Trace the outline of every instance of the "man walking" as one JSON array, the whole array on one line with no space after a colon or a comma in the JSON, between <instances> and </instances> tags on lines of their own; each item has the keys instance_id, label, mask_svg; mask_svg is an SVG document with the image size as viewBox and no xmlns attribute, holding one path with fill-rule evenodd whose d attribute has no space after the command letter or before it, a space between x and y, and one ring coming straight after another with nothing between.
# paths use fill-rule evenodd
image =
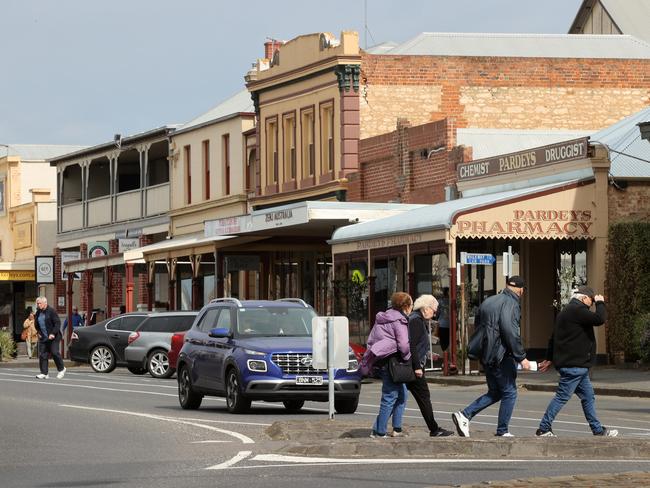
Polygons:
<instances>
[{"instance_id":1,"label":"man walking","mask_svg":"<svg viewBox=\"0 0 650 488\"><path fill-rule=\"evenodd\" d=\"M51 354L58 371L57 378L60 379L64 377L66 370L63 361L59 352L59 344L62 336L60 320L55 310L47 304L47 297L41 296L36 299L37 311L35 317L35 321L39 339L39 359L40 373L35 377L39 379L49 379L48 368L49 354Z\"/></svg>"},{"instance_id":2,"label":"man walking","mask_svg":"<svg viewBox=\"0 0 650 488\"><path fill-rule=\"evenodd\" d=\"M78 309L75 305L72 310L72 320L73 330L76 328L84 325L84 320L78 312ZM66 317L63 324L62 330L64 333L67 328L68 322L68 318Z\"/></svg>"},{"instance_id":3,"label":"man walking","mask_svg":"<svg viewBox=\"0 0 650 488\"><path fill-rule=\"evenodd\" d=\"M505 289L499 294L487 298L480 306L475 321L475 328L486 327L481 360L485 370L488 392L477 399L463 410L451 414L459 436L469 437L469 422L478 413L497 402L501 402L499 409L496 436L513 437L509 430L509 424L517 397L516 381L517 373L517 363L521 363L521 368L526 370L530 368L521 340L520 331L520 320L521 316L520 299L524 292L526 282L519 276L512 276L507 280Z\"/></svg>"},{"instance_id":4,"label":"man walking","mask_svg":"<svg viewBox=\"0 0 650 488\"><path fill-rule=\"evenodd\" d=\"M603 296L595 294L594 290L587 286L579 286L572 296L570 301L557 316L553 333L549 342L546 360L540 363L540 371L544 372L554 363L560 375L559 383L554 397L549 404L536 432L536 436L555 437L551 427L554 419L574 393L580 398L584 415L594 435L614 437L618 435L618 430L605 428L596 417L595 406L595 395L589 376L589 371L596 357L596 345L593 327L602 325L606 320L606 309ZM595 303L595 313L589 309Z\"/></svg>"}]
</instances>

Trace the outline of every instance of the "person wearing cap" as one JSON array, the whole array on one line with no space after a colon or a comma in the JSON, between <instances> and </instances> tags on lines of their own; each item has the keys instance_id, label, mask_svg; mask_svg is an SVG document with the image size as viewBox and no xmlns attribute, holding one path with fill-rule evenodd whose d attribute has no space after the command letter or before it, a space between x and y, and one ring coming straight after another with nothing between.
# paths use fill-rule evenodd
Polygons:
<instances>
[{"instance_id":1,"label":"person wearing cap","mask_svg":"<svg viewBox=\"0 0 650 488\"><path fill-rule=\"evenodd\" d=\"M488 297L480 306L475 321L475 328L486 327L485 341L482 351L481 362L485 370L488 392L477 399L463 410L453 413L452 418L459 436L470 437L469 426L471 419L481 411L495 403L500 402L497 425L496 436L510 437L514 436L509 432L509 424L517 398L517 362L525 370L531 369L520 337L520 320L521 316L520 299L525 289L525 281L519 276L511 276L506 282L506 286L501 293Z\"/></svg>"},{"instance_id":2,"label":"person wearing cap","mask_svg":"<svg viewBox=\"0 0 650 488\"><path fill-rule=\"evenodd\" d=\"M613 437L618 436L618 430L605 428L597 418L595 408L595 395L589 376L589 371L593 364L596 356L595 326L601 326L606 320L606 309L603 296L595 293L593 289L587 286L579 286L574 292L569 302L557 316L553 333L549 341L546 360L540 363L539 368L540 372L545 372L553 363L561 377L554 397L549 404L536 432L537 437L555 437L551 427L554 419L574 393L580 399L584 415L594 435ZM595 304L595 313L590 310Z\"/></svg>"}]
</instances>

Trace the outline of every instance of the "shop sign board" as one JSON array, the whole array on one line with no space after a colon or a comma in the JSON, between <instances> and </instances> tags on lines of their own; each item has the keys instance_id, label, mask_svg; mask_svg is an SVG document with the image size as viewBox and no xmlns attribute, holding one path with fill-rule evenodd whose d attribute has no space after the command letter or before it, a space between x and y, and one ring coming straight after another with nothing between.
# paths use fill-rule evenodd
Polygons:
<instances>
[{"instance_id":1,"label":"shop sign board","mask_svg":"<svg viewBox=\"0 0 650 488\"><path fill-rule=\"evenodd\" d=\"M252 231L264 230L308 223L310 221L308 207L302 207L279 209L274 210L270 209L264 212L257 213L252 215Z\"/></svg>"},{"instance_id":2,"label":"shop sign board","mask_svg":"<svg viewBox=\"0 0 650 488\"><path fill-rule=\"evenodd\" d=\"M492 176L515 173L547 165L587 158L588 138L581 138L573 140L518 152L472 161L458 166L457 173L457 178L459 182Z\"/></svg>"},{"instance_id":3,"label":"shop sign board","mask_svg":"<svg viewBox=\"0 0 650 488\"><path fill-rule=\"evenodd\" d=\"M61 273L62 273L61 277L63 281L67 280L68 274L64 271L65 267L64 264L69 261L73 261L81 259L80 251L61 251ZM77 272L73 274L73 280L81 280L81 274Z\"/></svg>"},{"instance_id":4,"label":"shop sign board","mask_svg":"<svg viewBox=\"0 0 650 488\"><path fill-rule=\"evenodd\" d=\"M204 233L205 237L210 237L226 235L238 234L247 230L247 226L246 224L248 216L244 215L240 216L229 217L206 221L204 222Z\"/></svg>"},{"instance_id":5,"label":"shop sign board","mask_svg":"<svg viewBox=\"0 0 650 488\"><path fill-rule=\"evenodd\" d=\"M41 284L52 284L56 281L54 280L55 270L55 256L35 256L35 271L36 275L35 279L36 283Z\"/></svg>"},{"instance_id":6,"label":"shop sign board","mask_svg":"<svg viewBox=\"0 0 650 488\"><path fill-rule=\"evenodd\" d=\"M118 252L122 253L131 250L135 249L139 247L139 238L120 238L118 241Z\"/></svg>"},{"instance_id":7,"label":"shop sign board","mask_svg":"<svg viewBox=\"0 0 650 488\"><path fill-rule=\"evenodd\" d=\"M9 270L7 271L0 271L0 281L35 281L35 272L31 270Z\"/></svg>"},{"instance_id":8,"label":"shop sign board","mask_svg":"<svg viewBox=\"0 0 650 488\"><path fill-rule=\"evenodd\" d=\"M109 245L108 241L100 241L96 242L88 242L88 254L89 258L91 258L107 256L109 252Z\"/></svg>"}]
</instances>

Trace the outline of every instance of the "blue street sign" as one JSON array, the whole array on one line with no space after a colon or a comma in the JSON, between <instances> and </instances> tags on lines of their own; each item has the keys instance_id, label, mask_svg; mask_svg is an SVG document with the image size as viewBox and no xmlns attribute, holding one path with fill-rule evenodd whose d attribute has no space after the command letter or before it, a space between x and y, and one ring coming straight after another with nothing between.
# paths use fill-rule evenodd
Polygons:
<instances>
[{"instance_id":1,"label":"blue street sign","mask_svg":"<svg viewBox=\"0 0 650 488\"><path fill-rule=\"evenodd\" d=\"M496 258L492 254L476 253L461 253L461 264L488 265L492 265L496 262Z\"/></svg>"}]
</instances>

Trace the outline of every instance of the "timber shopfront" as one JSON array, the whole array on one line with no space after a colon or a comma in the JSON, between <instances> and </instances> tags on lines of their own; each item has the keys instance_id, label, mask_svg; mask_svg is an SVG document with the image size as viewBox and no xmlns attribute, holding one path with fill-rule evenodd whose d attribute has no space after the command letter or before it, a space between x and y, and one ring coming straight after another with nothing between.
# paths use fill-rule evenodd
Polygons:
<instances>
[{"instance_id":1,"label":"timber shopfront","mask_svg":"<svg viewBox=\"0 0 650 488\"><path fill-rule=\"evenodd\" d=\"M448 304L452 339L451 360L462 365L462 346L473 329L474 316L482 301L504 288L507 275L521 274L529 284L522 300L521 332L524 344L532 358L543 356L557 311L575 285L587 283L602 293L605 280L605 258L608 221L607 184L608 161L604 148L588 144L587 138L469 163L458 167L458 188L466 197L408 211L402 215L337 229L331 240L336 280L353 282L360 272L367 281L366 315L359 320L371 325L377 311L386 309L391 292L405 290L415 297L429 292ZM597 334L599 357L606 352L604 327ZM352 297L338 301L340 314L350 309Z\"/></svg>"}]
</instances>

